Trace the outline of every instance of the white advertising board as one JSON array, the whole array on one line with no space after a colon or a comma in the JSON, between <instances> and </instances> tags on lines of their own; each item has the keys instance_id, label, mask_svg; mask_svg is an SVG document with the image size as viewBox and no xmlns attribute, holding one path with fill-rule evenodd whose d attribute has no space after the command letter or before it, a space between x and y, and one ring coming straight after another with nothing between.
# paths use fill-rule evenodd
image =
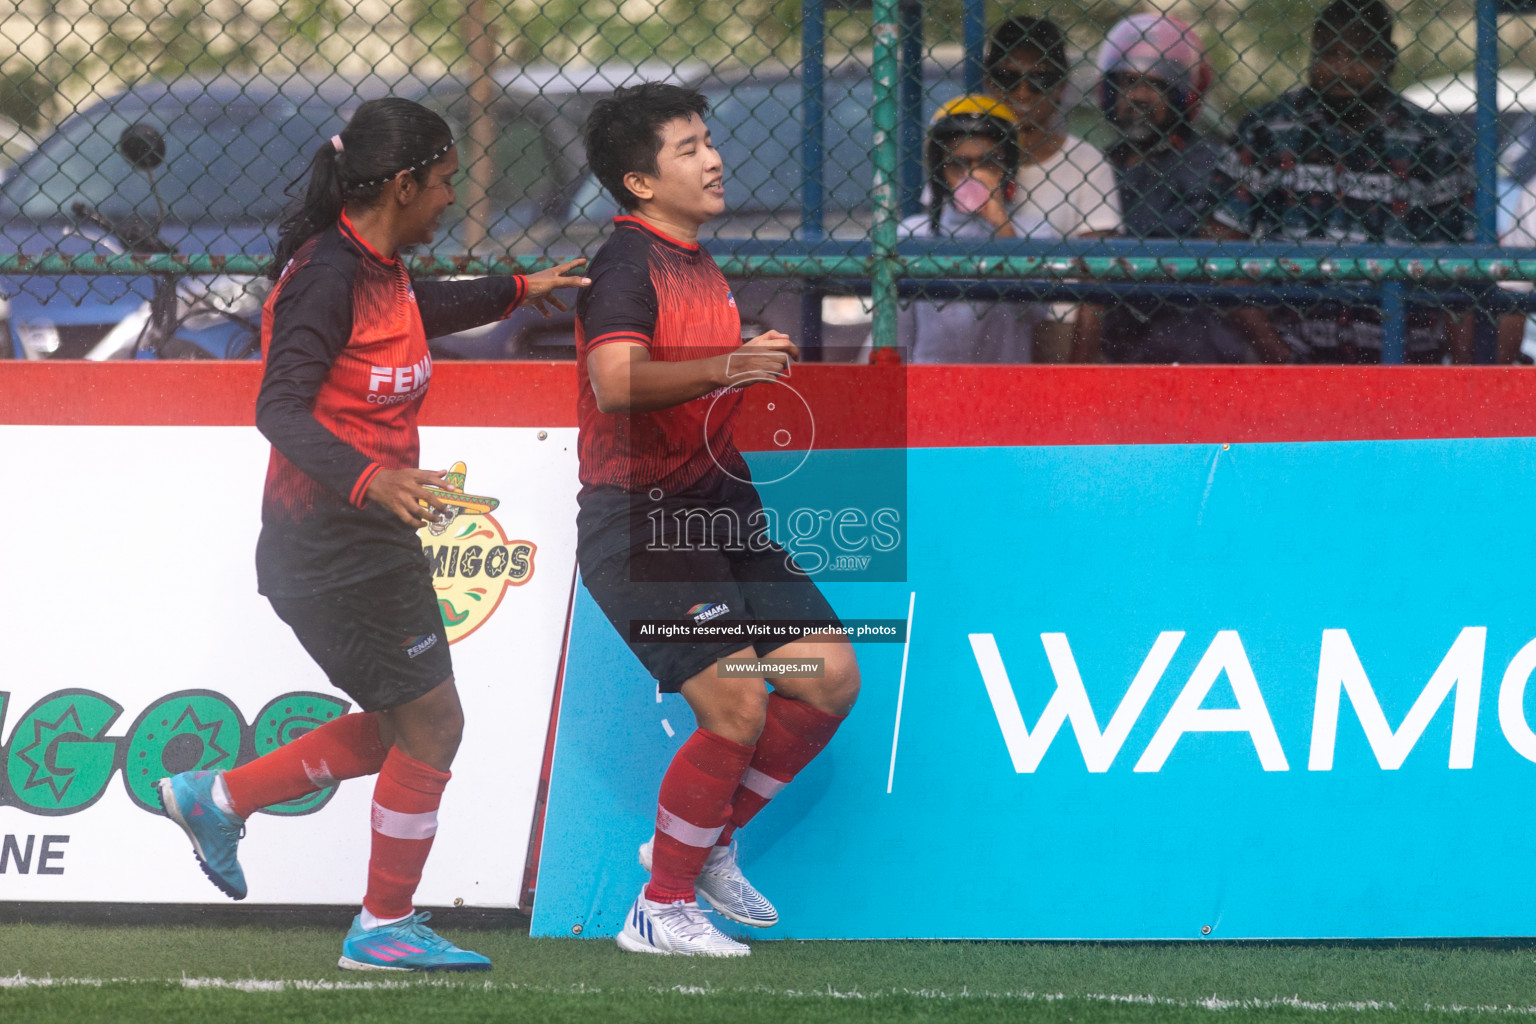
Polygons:
<instances>
[{"instance_id":1,"label":"white advertising board","mask_svg":"<svg viewBox=\"0 0 1536 1024\"><path fill-rule=\"evenodd\" d=\"M227 766L295 736L348 706L255 589L254 552L269 445L249 427L0 426L0 477L20 511L0 542L5 630L0 659L0 900L203 903L225 900L200 874L182 831L159 814L150 787L158 776L194 767ZM490 513L461 515L438 537L422 534L432 556L466 719L465 735L441 809L440 829L416 899L423 906L517 907L575 568L575 429L438 427L422 429L422 465L438 469L464 462L466 491L500 500ZM253 904L358 903L366 881L372 779L358 779L284 813L253 815L240 850Z\"/></svg>"}]
</instances>

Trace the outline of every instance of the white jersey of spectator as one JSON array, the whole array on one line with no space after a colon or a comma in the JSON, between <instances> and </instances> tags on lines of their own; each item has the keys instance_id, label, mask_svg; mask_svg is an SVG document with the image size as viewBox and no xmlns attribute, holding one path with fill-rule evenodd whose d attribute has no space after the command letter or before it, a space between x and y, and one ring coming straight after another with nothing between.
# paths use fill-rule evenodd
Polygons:
<instances>
[{"instance_id":1,"label":"white jersey of spectator","mask_svg":"<svg viewBox=\"0 0 1536 1024\"><path fill-rule=\"evenodd\" d=\"M1060 149L1045 161L1021 166L1016 176L1018 187L1017 203L1020 214L1027 220L1045 220L1060 239L1095 233L1118 233L1122 223L1116 180L1112 166L1100 149L1069 134Z\"/></svg>"},{"instance_id":2,"label":"white jersey of spectator","mask_svg":"<svg viewBox=\"0 0 1536 1024\"><path fill-rule=\"evenodd\" d=\"M1500 243L1503 247L1517 249L1536 249L1536 188L1527 185L1520 188L1516 197L1512 222L1500 236ZM1503 316L1500 328L1500 347L1506 344L1503 337L1504 325L1517 321L1524 326L1518 328L1514 341L1526 355L1536 355L1536 324L1531 317L1517 311ZM1500 283L1500 287L1510 292L1530 292L1534 286L1529 281L1507 281ZM1501 351L1501 358L1513 358L1515 353Z\"/></svg>"},{"instance_id":3,"label":"white jersey of spectator","mask_svg":"<svg viewBox=\"0 0 1536 1024\"><path fill-rule=\"evenodd\" d=\"M1520 188L1513 213L1513 221L1500 237L1500 243L1503 247L1522 249L1536 248L1536 188L1527 185ZM1532 289L1532 282L1522 281L1501 282L1500 287L1513 292L1526 292Z\"/></svg>"},{"instance_id":4,"label":"white jersey of spectator","mask_svg":"<svg viewBox=\"0 0 1536 1024\"><path fill-rule=\"evenodd\" d=\"M1536 189L1526 185L1520 190L1513 214L1513 222L1501 238L1501 244L1506 247L1523 249L1536 247Z\"/></svg>"},{"instance_id":5,"label":"white jersey of spectator","mask_svg":"<svg viewBox=\"0 0 1536 1024\"><path fill-rule=\"evenodd\" d=\"M898 344L907 348L913 363L1023 363L1032 361L1033 328L1049 315L1048 304L984 300L961 300L935 301L916 299L899 309L897 321ZM937 235L932 230L928 213L907 217L899 227L903 238L994 238L994 227L978 216L963 214L951 207L944 210ZM1017 208L1012 219L1018 238L1060 238L1050 222Z\"/></svg>"}]
</instances>

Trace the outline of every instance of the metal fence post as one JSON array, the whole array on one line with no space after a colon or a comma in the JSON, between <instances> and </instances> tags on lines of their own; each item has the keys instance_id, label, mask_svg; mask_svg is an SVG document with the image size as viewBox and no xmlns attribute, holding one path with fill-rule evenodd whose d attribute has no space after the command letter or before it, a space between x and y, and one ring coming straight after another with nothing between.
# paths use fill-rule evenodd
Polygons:
<instances>
[{"instance_id":1,"label":"metal fence post","mask_svg":"<svg viewBox=\"0 0 1536 1024\"><path fill-rule=\"evenodd\" d=\"M963 38L965 55L964 70L964 84L967 94L978 94L984 90L984 52L986 32L985 25L985 0L965 0L963 19Z\"/></svg>"},{"instance_id":2,"label":"metal fence post","mask_svg":"<svg viewBox=\"0 0 1536 1024\"><path fill-rule=\"evenodd\" d=\"M881 349L893 354L896 344L897 297L896 291L898 207L897 198L898 130L898 78L899 48L898 0L873 0L874 59L873 64L874 108L873 113L873 187L872 264L871 271L873 314L872 335L877 358L881 358Z\"/></svg>"},{"instance_id":3,"label":"metal fence post","mask_svg":"<svg viewBox=\"0 0 1536 1024\"><path fill-rule=\"evenodd\" d=\"M1404 284L1399 281L1387 281L1381 285L1382 353L1382 363L1392 365L1403 364L1405 356L1406 326L1406 313L1404 299Z\"/></svg>"},{"instance_id":4,"label":"metal fence post","mask_svg":"<svg viewBox=\"0 0 1536 1024\"><path fill-rule=\"evenodd\" d=\"M496 87L492 74L498 50L494 24L489 20L485 0L469 0L464 9L463 26L466 37L470 69L471 118L467 150L468 166L463 243L466 251L472 252L485 242L492 214L489 204L489 195L496 174L491 151L496 141L497 128L492 109Z\"/></svg>"},{"instance_id":5,"label":"metal fence post","mask_svg":"<svg viewBox=\"0 0 1536 1024\"><path fill-rule=\"evenodd\" d=\"M1484 244L1497 244L1497 181L1498 135L1497 84L1499 55L1498 53L1498 0L1477 0L1475 76L1476 82L1476 134L1475 157L1477 242Z\"/></svg>"},{"instance_id":6,"label":"metal fence post","mask_svg":"<svg viewBox=\"0 0 1536 1024\"><path fill-rule=\"evenodd\" d=\"M803 113L801 148L801 241L812 246L824 239L825 119L825 0L804 0L802 7L802 51L801 64ZM806 279L802 284L800 299L800 337L795 339L807 359L820 359L822 346L822 293L815 279Z\"/></svg>"},{"instance_id":7,"label":"metal fence post","mask_svg":"<svg viewBox=\"0 0 1536 1024\"><path fill-rule=\"evenodd\" d=\"M801 72L803 113L801 147L801 239L811 245L824 238L824 194L823 190L825 155L824 143L825 125L825 0L804 0L803 7Z\"/></svg>"},{"instance_id":8,"label":"metal fence post","mask_svg":"<svg viewBox=\"0 0 1536 1024\"><path fill-rule=\"evenodd\" d=\"M1476 54L1475 59L1476 95L1476 139L1475 154L1476 193L1476 241L1485 244L1497 244L1497 169L1499 138L1498 109L1497 105L1499 52L1498 23L1498 0L1477 0ZM1474 362L1494 362L1496 358L1496 320L1473 307L1474 347Z\"/></svg>"},{"instance_id":9,"label":"metal fence post","mask_svg":"<svg viewBox=\"0 0 1536 1024\"><path fill-rule=\"evenodd\" d=\"M900 29L901 33L899 81L900 167L900 206L903 217L921 212L921 195L924 183L923 148L925 133L922 117L924 87L923 64L925 47L923 5L917 0L899 0Z\"/></svg>"}]
</instances>

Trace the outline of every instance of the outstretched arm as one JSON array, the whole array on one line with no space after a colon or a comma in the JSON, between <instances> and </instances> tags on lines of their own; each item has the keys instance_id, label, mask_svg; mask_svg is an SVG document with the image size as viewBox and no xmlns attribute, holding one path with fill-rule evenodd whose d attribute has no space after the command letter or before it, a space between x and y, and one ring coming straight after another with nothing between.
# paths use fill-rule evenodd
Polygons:
<instances>
[{"instance_id":1,"label":"outstretched arm","mask_svg":"<svg viewBox=\"0 0 1536 1024\"><path fill-rule=\"evenodd\" d=\"M547 316L551 315L551 308L563 311L568 307L551 293L557 289L584 287L591 282L584 277L568 275L570 271L586 264L585 257L528 275L489 277L466 281L424 281L412 282L427 338L434 338L504 319L521 304L532 303Z\"/></svg>"}]
</instances>

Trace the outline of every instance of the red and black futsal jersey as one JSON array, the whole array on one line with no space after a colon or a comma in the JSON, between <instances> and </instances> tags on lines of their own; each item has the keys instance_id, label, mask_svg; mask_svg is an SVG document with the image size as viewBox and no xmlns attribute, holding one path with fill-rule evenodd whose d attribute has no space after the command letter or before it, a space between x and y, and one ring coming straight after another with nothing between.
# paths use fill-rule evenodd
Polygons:
<instances>
[{"instance_id":1,"label":"red and black futsal jersey","mask_svg":"<svg viewBox=\"0 0 1536 1024\"><path fill-rule=\"evenodd\" d=\"M725 470L745 477L745 465L731 438L741 399L739 388L725 388L670 408L642 413L606 413L599 411L586 366L587 354L601 345L623 342L644 344L655 361L684 361L718 355L741 347L740 316L725 276L702 246L674 240L635 216L615 217L615 230L589 264L586 275L593 283L579 294L576 311L580 480L586 489L605 485L641 493L657 487L675 494Z\"/></svg>"},{"instance_id":2,"label":"red and black futsal jersey","mask_svg":"<svg viewBox=\"0 0 1536 1024\"><path fill-rule=\"evenodd\" d=\"M261 325L265 370L256 409L256 425L273 446L264 491L261 533L257 545L258 590L269 597L304 597L374 578L406 563L425 559L413 527L365 499L369 484L380 470L418 467L417 412L433 373L427 339L505 318L524 298L528 287L524 277L503 277L464 282L413 282L398 258L386 259L360 238L344 214L339 223L301 246L266 301Z\"/></svg>"}]
</instances>

